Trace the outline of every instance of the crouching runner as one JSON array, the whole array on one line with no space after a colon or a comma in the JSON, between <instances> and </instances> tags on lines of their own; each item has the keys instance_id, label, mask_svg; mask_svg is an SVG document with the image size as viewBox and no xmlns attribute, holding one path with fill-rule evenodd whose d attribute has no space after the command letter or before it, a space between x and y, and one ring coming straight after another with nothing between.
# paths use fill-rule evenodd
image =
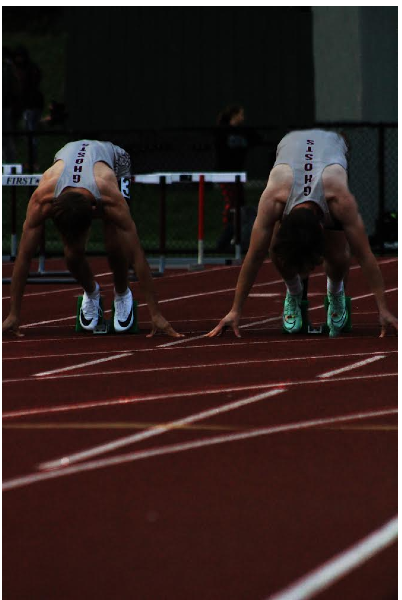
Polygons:
<instances>
[{"instance_id":1,"label":"crouching runner","mask_svg":"<svg viewBox=\"0 0 402 600\"><path fill-rule=\"evenodd\" d=\"M22 300L32 258L40 242L46 219L52 219L62 238L67 267L84 290L83 299L79 317L83 330L94 330L101 315L100 302L100 289L85 255L86 244L93 218L100 218L103 222L105 248L113 274L115 291L114 331L121 332L129 330L133 324L133 299L128 280L128 273L130 266L134 267L150 313L152 324L151 336L159 331L174 337L181 337L162 315L157 301L150 269L145 257L128 205L118 187L118 178L130 176L130 157L123 149L111 143L92 140L82 140L66 144L55 156L53 165L44 173L38 186L29 202L11 282L11 298L9 315L3 323L3 333L8 330L20 336L20 316Z\"/></svg>"},{"instance_id":2,"label":"crouching runner","mask_svg":"<svg viewBox=\"0 0 402 600\"><path fill-rule=\"evenodd\" d=\"M332 338L341 332L348 320L344 286L349 271L350 253L354 254L373 293L378 307L381 330L380 337L385 336L387 328L397 329L397 319L389 312L385 298L383 281L379 267L370 247L366 231L355 200L348 187L347 166L347 146L343 136L333 132L320 130L293 131L284 137L278 146L276 160L260 200L257 217L252 232L250 246L241 269L231 310L207 336L212 337L219 335L229 326L239 338L239 322L243 306L259 270L269 251L271 259L285 282L287 291L284 305L283 320L283 329L290 334L299 332L302 327L301 305L303 289L302 282L322 262L327 278L327 294L329 302L327 317L327 324Z\"/></svg>"}]
</instances>

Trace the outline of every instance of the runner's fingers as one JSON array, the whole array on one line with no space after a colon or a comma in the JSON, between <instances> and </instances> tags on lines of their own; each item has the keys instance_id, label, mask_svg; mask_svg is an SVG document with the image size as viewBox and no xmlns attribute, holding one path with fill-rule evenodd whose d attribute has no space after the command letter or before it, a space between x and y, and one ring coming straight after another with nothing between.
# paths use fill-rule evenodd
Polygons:
<instances>
[{"instance_id":1,"label":"runner's fingers","mask_svg":"<svg viewBox=\"0 0 402 600\"><path fill-rule=\"evenodd\" d=\"M179 338L185 337L184 334L179 333L174 330L172 326L169 325L164 332L165 333L170 336L172 337Z\"/></svg>"},{"instance_id":2,"label":"runner's fingers","mask_svg":"<svg viewBox=\"0 0 402 600\"><path fill-rule=\"evenodd\" d=\"M213 337L220 336L222 332L222 329L220 324L217 326L212 330L206 334L205 335L204 337Z\"/></svg>"}]
</instances>

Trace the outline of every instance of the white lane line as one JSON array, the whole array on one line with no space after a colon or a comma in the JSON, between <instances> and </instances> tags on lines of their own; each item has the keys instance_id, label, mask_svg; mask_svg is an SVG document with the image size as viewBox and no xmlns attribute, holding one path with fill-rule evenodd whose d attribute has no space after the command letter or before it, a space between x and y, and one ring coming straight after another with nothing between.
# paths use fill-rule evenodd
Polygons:
<instances>
[{"instance_id":1,"label":"white lane line","mask_svg":"<svg viewBox=\"0 0 402 600\"><path fill-rule=\"evenodd\" d=\"M308 600L333 584L338 580L343 577L392 544L397 540L398 534L398 518L396 516L381 527L370 534L359 542L340 553L322 565L283 590L270 596L268 600Z\"/></svg>"},{"instance_id":2,"label":"white lane line","mask_svg":"<svg viewBox=\"0 0 402 600\"><path fill-rule=\"evenodd\" d=\"M29 344L29 343L37 345L44 343L49 346L49 342L72 342L76 344L80 341L88 342L88 337L82 335L76 334L78 335L72 335L68 337L67 341L65 337L60 337L53 338L49 337L43 338L27 338L25 337L21 339L4 339L3 337L2 343L3 345L10 344ZM334 338L335 340L339 338Z\"/></svg>"},{"instance_id":3,"label":"white lane line","mask_svg":"<svg viewBox=\"0 0 402 600\"><path fill-rule=\"evenodd\" d=\"M367 294L361 295L359 296L355 296L351 298L352 301L366 298L374 295L373 293L369 293ZM394 287L396 288L391 288L384 290L385 293L389 293L393 292L398 291L398 287Z\"/></svg>"},{"instance_id":4,"label":"white lane line","mask_svg":"<svg viewBox=\"0 0 402 600\"><path fill-rule=\"evenodd\" d=\"M2 383L3 385L12 383L35 382L39 382L50 381L54 379L79 378L84 377L96 377L96 378L113 375L122 375L120 376L131 375L139 372L136 370L127 370L107 371L100 373L96 372L84 373L73 373L47 376L40 379L39 378L27 377L11 379L3 379ZM394 376L396 373L388 373L384 374L378 373L377 374L348 378L351 379L367 379L371 377L375 378L380 377ZM301 385L300 381L293 382L289 381L289 382L286 381L279 384L294 385ZM311 381L311 383L325 383L327 379L316 379ZM264 384L263 388L268 386L266 385L277 385L275 384Z\"/></svg>"},{"instance_id":5,"label":"white lane line","mask_svg":"<svg viewBox=\"0 0 402 600\"><path fill-rule=\"evenodd\" d=\"M13 357L2 357L2 362L11 361L27 360L31 359L35 360L37 359L44 360L42 359L56 358L60 359L62 357L74 357L90 355L92 356L106 354L110 355L111 350L102 351L99 350L95 351L90 351L70 353L56 354L30 355L21 356ZM128 353L141 352L141 350L127 350ZM143 349L146 351L151 351L154 349Z\"/></svg>"},{"instance_id":6,"label":"white lane line","mask_svg":"<svg viewBox=\"0 0 402 600\"><path fill-rule=\"evenodd\" d=\"M199 421L246 406L259 401L282 393L287 390L283 388L261 393L251 397L226 404L207 410L161 425L156 425L142 432L128 436L106 443L66 456L39 464L38 469L45 470L58 468L67 466L77 462L115 450L142 440L162 434L178 427Z\"/></svg>"},{"instance_id":7,"label":"white lane line","mask_svg":"<svg viewBox=\"0 0 402 600\"><path fill-rule=\"evenodd\" d=\"M132 453L88 462L51 471L14 478L3 483L3 492L34 483L107 467L149 458L155 456L171 454L204 447L236 441L240 441L256 437L291 431L303 430L335 423L380 417L398 413L397 409L386 409L377 411L345 415L286 424L272 427L258 429L248 432L197 439L186 443L174 444L141 451L136 451Z\"/></svg>"},{"instance_id":8,"label":"white lane line","mask_svg":"<svg viewBox=\"0 0 402 600\"><path fill-rule=\"evenodd\" d=\"M92 356L106 354L110 354L111 350L93 350L91 351L63 353L63 355L57 354L26 355L11 357L2 357L2 362L11 361L45 359L51 358L70 357L74 357L90 355ZM399 350L391 350L383 352L376 352L350 353L338 355L327 355L330 357L336 357L357 356L379 354L388 354L397 353ZM144 349L136 349L124 351L130 353L150 352L157 351L157 348L146 348ZM197 345L186 347L186 351L189 348L214 348L221 345L219 344L215 344L210 346ZM292 360L316 358L312 356L306 356L304 357L300 357L282 358L285 360ZM249 342L240 342L240 345L249 345ZM267 344L267 342L254 342L257 343ZM236 344L224 344L232 346ZM324 358L321 354L318 358ZM282 359L271 359L274 360L282 360Z\"/></svg>"},{"instance_id":9,"label":"white lane line","mask_svg":"<svg viewBox=\"0 0 402 600\"><path fill-rule=\"evenodd\" d=\"M322 378L326 378L331 377L334 375L365 366L366 365L379 360L385 358L386 354L379 354L379 355L360 361L338 369L329 371L319 375L316 377Z\"/></svg>"},{"instance_id":10,"label":"white lane line","mask_svg":"<svg viewBox=\"0 0 402 600\"><path fill-rule=\"evenodd\" d=\"M126 351L122 353L104 358L99 359L86 362L62 368L52 370L33 374L33 377L41 377L58 373L87 367L88 366L99 364L113 360L114 360L132 355L130 351Z\"/></svg>"},{"instance_id":11,"label":"white lane line","mask_svg":"<svg viewBox=\"0 0 402 600\"><path fill-rule=\"evenodd\" d=\"M345 377L337 378L330 380L308 380L296 382L282 382L256 385L240 386L228 388L217 388L167 393L133 397L122 397L106 400L88 401L70 404L48 407L42 407L16 410L2 413L3 419L12 419L21 417L72 411L79 410L106 408L117 405L122 405L153 401L164 401L168 399L178 399L218 394L233 393L238 393L244 391L255 391L269 388L288 387L299 385L315 385L331 381L331 383L342 382L346 382L376 378L391 377L398 377L398 372L378 375Z\"/></svg>"},{"instance_id":12,"label":"white lane line","mask_svg":"<svg viewBox=\"0 0 402 600\"><path fill-rule=\"evenodd\" d=\"M279 297L283 297L283 293L282 292L279 292L275 293L250 293L247 298L264 298ZM309 298L312 297L317 296L322 297L324 296L323 292L309 292L308 294Z\"/></svg>"},{"instance_id":13,"label":"white lane line","mask_svg":"<svg viewBox=\"0 0 402 600\"><path fill-rule=\"evenodd\" d=\"M264 298L279 297L283 295L279 292L275 292L277 293L251 293L247 296L250 298Z\"/></svg>"},{"instance_id":14,"label":"white lane line","mask_svg":"<svg viewBox=\"0 0 402 600\"><path fill-rule=\"evenodd\" d=\"M297 339L288 335L285 339L273 339L255 340L247 337L246 341L237 339L237 338L232 341L227 341L217 338L217 342L212 342L213 338L209 338L210 343L188 346L184 349L193 348L210 348L226 346L263 344L267 345L293 343L301 344L306 343L311 344L311 337L302 337ZM47 345L51 342L65 342L67 338L63 337L49 338L37 338L7 339L2 341L3 345L8 344L27 344L32 343L36 345L43 343ZM340 342L343 344L346 338L340 336L333 338L321 338L319 343L327 342L334 345ZM69 336L68 341L77 344L78 341L88 342L88 337L76 335L78 336ZM152 352L161 349L157 346L153 348L140 348L131 350L134 352ZM364 340L360 334L355 336L348 334L347 340ZM374 324L375 328L378 325ZM374 314L378 314L376 311ZM176 349L181 350L181 348Z\"/></svg>"},{"instance_id":15,"label":"white lane line","mask_svg":"<svg viewBox=\"0 0 402 600\"><path fill-rule=\"evenodd\" d=\"M299 357L286 357L270 359L241 360L235 361L217 362L201 364L176 365L172 365L164 367L158 366L158 372L167 371L178 371L183 370L213 368L236 366L246 366L254 364L277 362L314 360L323 360L333 358L343 358L347 356L362 356L369 353L370 357L378 352L370 352L368 353L334 354L324 355L315 355ZM32 375L34 377L40 377L50 375L61 372L73 370L127 356L132 356L132 351L125 351L124 353L112 356L104 359L100 359L49 371L37 373ZM376 359L371 358L366 361L356 363L355 366L345 367L339 370L339 372L352 369L380 358L384 358L386 354L383 353ZM135 373L141 373L154 372L156 367L140 368L135 370ZM395 353L398 351L389 351L389 353ZM327 375L319 375L320 378ZM108 373L113 375L113 372Z\"/></svg>"}]
</instances>

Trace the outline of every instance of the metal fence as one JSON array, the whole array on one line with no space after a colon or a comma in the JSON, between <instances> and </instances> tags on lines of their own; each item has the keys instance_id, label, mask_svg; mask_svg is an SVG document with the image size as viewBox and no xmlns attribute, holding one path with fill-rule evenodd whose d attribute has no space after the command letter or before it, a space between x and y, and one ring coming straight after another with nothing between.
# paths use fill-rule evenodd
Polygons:
<instances>
[{"instance_id":1,"label":"metal fence","mask_svg":"<svg viewBox=\"0 0 402 600\"><path fill-rule=\"evenodd\" d=\"M172 172L210 172L216 170L215 143L216 129L168 129L160 130L68 132L52 131L3 133L3 164L5 142L14 142L16 162L23 164L25 173L41 173L52 164L55 153L67 142L84 138L109 140L123 147L131 154L133 173ZM319 123L316 127L345 132L350 144L349 169L350 188L356 198L374 249L381 253L390 241L396 249L389 223L389 214L397 215L397 124L381 124ZM197 250L198 209L196 184L184 182L168 186L166 197L166 235L165 250L167 254L195 254ZM248 175L244 189L246 206L256 207L275 159L276 146L286 130L256 128L258 142L248 149L245 169ZM160 192L157 186L133 184L131 210L147 254L158 253L160 249ZM222 217L224 201L220 184L206 184L205 201L205 254L216 254L218 241L223 229ZM12 189L3 187L3 255L10 255L10 234L14 218L18 237L21 231L27 204L32 189L19 188L17 192L16 215L12 213ZM62 252L60 241L51 223L46 228L46 249L49 254L58 254ZM101 224L95 223L88 248L89 252L103 253Z\"/></svg>"}]
</instances>

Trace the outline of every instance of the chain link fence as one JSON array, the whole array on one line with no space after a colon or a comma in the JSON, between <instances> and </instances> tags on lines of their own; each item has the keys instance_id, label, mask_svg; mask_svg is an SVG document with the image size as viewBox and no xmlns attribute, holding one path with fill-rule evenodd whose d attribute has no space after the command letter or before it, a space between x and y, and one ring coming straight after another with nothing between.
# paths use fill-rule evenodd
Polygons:
<instances>
[{"instance_id":1,"label":"chain link fence","mask_svg":"<svg viewBox=\"0 0 402 600\"><path fill-rule=\"evenodd\" d=\"M368 127L357 128L343 128L350 142L349 173L350 188L356 197L368 234L375 249L397 249L398 178L398 132L396 126Z\"/></svg>"},{"instance_id":2,"label":"chain link fence","mask_svg":"<svg viewBox=\"0 0 402 600\"><path fill-rule=\"evenodd\" d=\"M31 135L20 132L12 135L3 132L3 154L5 141L14 143L16 163L22 163L25 173L42 173L50 166L57 151L69 141L86 138L112 141L127 150L131 156L133 174L160 172L212 172L216 171L215 140L216 129L169 129L114 132L40 132ZM349 177L350 189L355 196L374 249L383 248L391 234L387 225L390 213L397 219L397 125L318 124L322 128L344 132L349 142ZM166 186L166 254L196 255L198 223L198 184L182 182ZM244 185L245 205L251 209L256 208L274 162L277 144L287 131L271 129L256 129L254 137L257 141L248 149L245 166L242 170L247 171L248 181ZM143 246L149 255L160 251L160 219L161 191L159 186L133 183L130 206ZM223 231L224 196L220 184L207 183L205 187L205 233L204 242L205 254L217 254L217 243ZM28 201L33 188L3 188L3 256L10 254L10 238L13 225L12 211L13 195L16 194L16 234L20 235ZM49 254L62 254L62 246L52 224L46 224L46 249ZM103 253L102 227L100 222L94 222L88 248L88 252ZM250 220L250 214L243 210L244 218ZM250 224L245 222L242 235Z\"/></svg>"}]
</instances>

